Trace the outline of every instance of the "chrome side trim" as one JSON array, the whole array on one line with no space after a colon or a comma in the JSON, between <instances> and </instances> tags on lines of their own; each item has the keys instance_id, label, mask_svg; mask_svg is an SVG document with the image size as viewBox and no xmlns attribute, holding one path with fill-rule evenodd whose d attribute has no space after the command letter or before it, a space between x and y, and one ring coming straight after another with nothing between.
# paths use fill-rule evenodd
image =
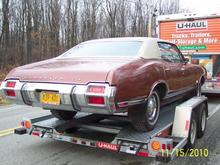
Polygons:
<instances>
[{"instance_id":1,"label":"chrome side trim","mask_svg":"<svg viewBox=\"0 0 220 165\"><path fill-rule=\"evenodd\" d=\"M152 85L151 90L148 96L147 95L147 99L152 93L156 86L160 84L165 84L166 86L166 91L165 98L168 93L169 89L168 83L167 85L166 81L162 80L160 80L156 82Z\"/></svg>"},{"instance_id":2,"label":"chrome side trim","mask_svg":"<svg viewBox=\"0 0 220 165\"><path fill-rule=\"evenodd\" d=\"M119 108L123 108L134 105L141 104L145 102L146 102L147 98L142 98L144 99L139 99L127 101L119 102L117 104Z\"/></svg>"},{"instance_id":3,"label":"chrome side trim","mask_svg":"<svg viewBox=\"0 0 220 165\"><path fill-rule=\"evenodd\" d=\"M167 96L163 99L166 99L180 95L181 95L188 92L192 91L192 90L196 88L193 86L191 87L187 87L180 90L176 92L174 92L167 94Z\"/></svg>"}]
</instances>

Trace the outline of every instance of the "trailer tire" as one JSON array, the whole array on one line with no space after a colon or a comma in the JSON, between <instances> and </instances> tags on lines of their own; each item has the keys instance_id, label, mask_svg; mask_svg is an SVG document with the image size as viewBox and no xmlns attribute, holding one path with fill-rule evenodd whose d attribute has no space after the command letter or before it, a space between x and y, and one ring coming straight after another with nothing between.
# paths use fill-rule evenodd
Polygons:
<instances>
[{"instance_id":1,"label":"trailer tire","mask_svg":"<svg viewBox=\"0 0 220 165\"><path fill-rule=\"evenodd\" d=\"M197 122L198 120L197 124L198 122L197 127L197 137L200 138L203 136L206 130L207 120L206 106L207 105L203 104L199 107L197 114L198 112L198 118Z\"/></svg>"},{"instance_id":2,"label":"trailer tire","mask_svg":"<svg viewBox=\"0 0 220 165\"><path fill-rule=\"evenodd\" d=\"M187 140L187 143L185 147L183 148L187 149L190 149L195 147L196 140L197 136L197 120L196 118L195 113L193 110L191 117L189 132Z\"/></svg>"},{"instance_id":3,"label":"trailer tire","mask_svg":"<svg viewBox=\"0 0 220 165\"><path fill-rule=\"evenodd\" d=\"M55 117L61 120L69 120L73 119L73 118L76 114L78 112L74 111L70 111L58 110L50 110L51 114Z\"/></svg>"},{"instance_id":4,"label":"trailer tire","mask_svg":"<svg viewBox=\"0 0 220 165\"><path fill-rule=\"evenodd\" d=\"M155 126L157 122L159 116L160 106L160 98L158 93L155 89L151 94L146 102L138 106L136 110L132 110L128 112L129 117L131 120L133 126L136 130L144 132L152 130Z\"/></svg>"}]
</instances>

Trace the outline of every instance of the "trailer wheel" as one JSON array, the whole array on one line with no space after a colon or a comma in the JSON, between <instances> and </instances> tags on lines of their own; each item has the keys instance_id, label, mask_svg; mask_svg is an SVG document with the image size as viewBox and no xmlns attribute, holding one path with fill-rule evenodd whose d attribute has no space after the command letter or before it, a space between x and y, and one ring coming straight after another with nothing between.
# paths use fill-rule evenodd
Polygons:
<instances>
[{"instance_id":1,"label":"trailer wheel","mask_svg":"<svg viewBox=\"0 0 220 165\"><path fill-rule=\"evenodd\" d=\"M199 107L201 108L198 110L198 118L197 133L197 137L200 138L204 135L206 128L207 121L206 106L207 105L203 104Z\"/></svg>"},{"instance_id":2,"label":"trailer wheel","mask_svg":"<svg viewBox=\"0 0 220 165\"><path fill-rule=\"evenodd\" d=\"M197 122L195 114L195 112L192 112L192 114L190 124L189 132L186 146L184 147L188 149L189 148L194 148L195 146L197 135Z\"/></svg>"},{"instance_id":3,"label":"trailer wheel","mask_svg":"<svg viewBox=\"0 0 220 165\"><path fill-rule=\"evenodd\" d=\"M58 110L50 110L51 114L55 117L61 120L69 120L73 119L73 118L76 114L78 112L74 111L70 111Z\"/></svg>"},{"instance_id":4,"label":"trailer wheel","mask_svg":"<svg viewBox=\"0 0 220 165\"><path fill-rule=\"evenodd\" d=\"M129 111L129 116L131 119L132 124L136 130L140 131L144 131L144 132L152 130L155 126L157 122L159 116L160 106L160 99L157 91L155 90L154 90L145 103L139 106L137 110Z\"/></svg>"}]
</instances>

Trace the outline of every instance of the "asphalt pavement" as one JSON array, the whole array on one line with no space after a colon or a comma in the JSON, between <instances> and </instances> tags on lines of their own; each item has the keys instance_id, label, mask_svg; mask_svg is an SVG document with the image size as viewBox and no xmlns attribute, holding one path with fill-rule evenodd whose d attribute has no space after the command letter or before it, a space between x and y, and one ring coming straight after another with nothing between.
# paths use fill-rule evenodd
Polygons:
<instances>
[{"instance_id":1,"label":"asphalt pavement","mask_svg":"<svg viewBox=\"0 0 220 165\"><path fill-rule=\"evenodd\" d=\"M6 106L0 106L0 165L39 165L37 164L46 165L114 165L125 165L164 164L155 161L153 158L146 158L129 155L122 153L118 153L95 149L71 144L66 142L57 141L49 139L44 139L27 135L18 136L12 133L14 128L18 126L23 117L31 118L49 114L49 111L25 106L11 105ZM208 150L208 157L201 156L201 153L198 157L192 156L179 156L169 163L173 165L177 164L182 165L193 165L202 164L215 165L220 164L220 97L214 96L216 97L209 97L209 108L211 116L208 121L206 133L203 138L197 140L196 149L201 151Z\"/></svg>"}]
</instances>

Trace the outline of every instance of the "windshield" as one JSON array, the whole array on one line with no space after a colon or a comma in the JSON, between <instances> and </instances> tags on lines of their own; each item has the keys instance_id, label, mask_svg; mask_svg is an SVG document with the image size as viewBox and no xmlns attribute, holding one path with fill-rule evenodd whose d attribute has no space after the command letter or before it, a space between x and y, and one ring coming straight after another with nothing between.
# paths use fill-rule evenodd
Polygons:
<instances>
[{"instance_id":1,"label":"windshield","mask_svg":"<svg viewBox=\"0 0 220 165\"><path fill-rule=\"evenodd\" d=\"M62 55L60 56L62 57L89 56L103 56L101 57L108 56L115 56L113 57L122 56L136 56L138 53L142 44L142 42L140 41L104 41L102 42L101 41L97 42L83 43L76 46L66 52Z\"/></svg>"}]
</instances>

